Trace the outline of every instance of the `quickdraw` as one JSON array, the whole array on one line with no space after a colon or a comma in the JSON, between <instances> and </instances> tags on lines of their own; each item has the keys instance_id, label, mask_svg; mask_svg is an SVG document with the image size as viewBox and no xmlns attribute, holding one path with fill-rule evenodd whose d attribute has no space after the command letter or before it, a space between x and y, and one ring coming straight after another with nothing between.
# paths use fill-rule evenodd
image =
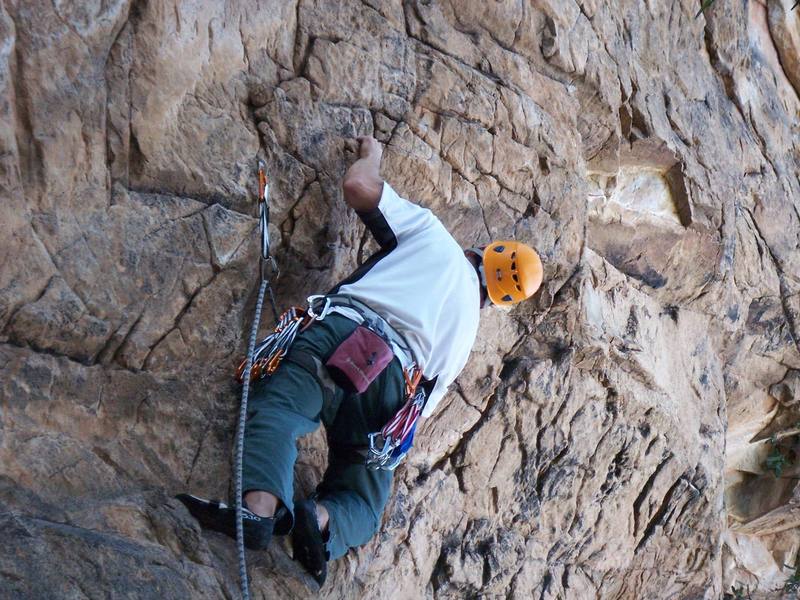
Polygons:
<instances>
[{"instance_id":1,"label":"quickdraw","mask_svg":"<svg viewBox=\"0 0 800 600\"><path fill-rule=\"evenodd\" d=\"M292 306L279 317L278 323L273 332L261 341L255 349L250 380L255 381L271 375L276 371L281 361L286 355L296 336L310 320L305 310L299 307ZM247 361L246 357L239 366L236 372L236 378L239 383L243 383L243 375Z\"/></svg>"},{"instance_id":2,"label":"quickdraw","mask_svg":"<svg viewBox=\"0 0 800 600\"><path fill-rule=\"evenodd\" d=\"M330 309L330 300L321 296L312 296L308 298L309 305L307 309L295 306L289 308L279 318L276 326L273 331L257 345L254 352L250 380L251 382L273 375L288 352L298 334L306 329L316 320L323 320L327 315ZM243 383L243 376L247 360L246 356L236 370L235 377L239 383ZM325 299L322 309L315 313L314 305L317 299Z\"/></svg>"},{"instance_id":3,"label":"quickdraw","mask_svg":"<svg viewBox=\"0 0 800 600\"><path fill-rule=\"evenodd\" d=\"M423 410L426 398L425 390L419 386L422 376L422 372L416 364L410 370L404 370L405 388L407 401L404 405L395 415L380 431L369 434L369 446L366 459L366 467L375 470L394 470L400 463L412 445L417 422Z\"/></svg>"},{"instance_id":4,"label":"quickdraw","mask_svg":"<svg viewBox=\"0 0 800 600\"><path fill-rule=\"evenodd\" d=\"M278 277L279 271L276 260L271 254L270 249L269 226L269 185L263 161L258 161L258 176L259 196L258 200L260 233L261 237L261 253L260 257L261 269L261 278L268 281L272 277ZM277 319L277 309L270 287L270 296L273 312Z\"/></svg>"}]
</instances>

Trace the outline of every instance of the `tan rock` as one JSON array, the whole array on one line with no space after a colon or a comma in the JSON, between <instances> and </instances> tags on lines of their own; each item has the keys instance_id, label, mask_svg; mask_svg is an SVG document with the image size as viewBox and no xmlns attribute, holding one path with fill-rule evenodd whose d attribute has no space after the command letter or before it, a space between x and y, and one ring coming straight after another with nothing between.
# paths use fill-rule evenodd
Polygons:
<instances>
[{"instance_id":1,"label":"tan rock","mask_svg":"<svg viewBox=\"0 0 800 600\"><path fill-rule=\"evenodd\" d=\"M434 415L420 426L414 451L399 469L380 533L366 545L333 564L322 597L715 598L749 587L754 598L775 596L791 574L799 549L797 475L800 272L798 197L798 14L789 1L716 2L695 19L697 5L676 3L402 1L184 3L167 0L92 4L36 1L0 5L0 450L0 525L11 553L0 553L0 596L17 598L142 596L215 598L237 596L237 559L227 538L203 532L170 495L186 489L214 497L227 496L238 389L230 379L246 345L258 274L254 165L264 159L271 183L271 240L282 271L273 283L281 308L332 286L377 248L341 197L340 180L352 158L352 137L374 134L385 146L382 174L397 191L435 212L463 246L512 237L534 245L544 260L545 282L533 300L508 312L486 311L470 362ZM249 558L253 597L309 598L318 591L281 544ZM296 473L298 495L312 491L327 462L323 431L302 439ZM787 461L776 478L776 451Z\"/></svg>"}]
</instances>

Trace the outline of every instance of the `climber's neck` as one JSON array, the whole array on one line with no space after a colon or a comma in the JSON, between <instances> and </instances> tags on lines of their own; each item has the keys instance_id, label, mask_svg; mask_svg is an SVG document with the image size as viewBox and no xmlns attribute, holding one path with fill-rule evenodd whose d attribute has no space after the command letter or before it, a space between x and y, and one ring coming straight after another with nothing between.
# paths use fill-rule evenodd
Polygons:
<instances>
[{"instance_id":1,"label":"climber's neck","mask_svg":"<svg viewBox=\"0 0 800 600\"><path fill-rule=\"evenodd\" d=\"M465 249L464 253L466 257L470 262L475 270L480 283L480 274L479 270L480 262L480 257L473 252ZM485 287L479 283L479 304L480 308L484 308L489 304L487 292Z\"/></svg>"}]
</instances>

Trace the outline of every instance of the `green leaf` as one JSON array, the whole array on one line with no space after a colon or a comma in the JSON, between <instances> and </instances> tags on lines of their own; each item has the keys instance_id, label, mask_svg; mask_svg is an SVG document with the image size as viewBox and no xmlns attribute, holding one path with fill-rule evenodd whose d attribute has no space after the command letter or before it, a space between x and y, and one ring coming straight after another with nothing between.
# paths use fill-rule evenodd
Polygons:
<instances>
[{"instance_id":1,"label":"green leaf","mask_svg":"<svg viewBox=\"0 0 800 600\"><path fill-rule=\"evenodd\" d=\"M773 471L776 478L780 478L784 467L790 463L783 454L778 450L774 448L773 452L768 455L766 459L766 465L767 469Z\"/></svg>"},{"instance_id":2,"label":"green leaf","mask_svg":"<svg viewBox=\"0 0 800 600\"><path fill-rule=\"evenodd\" d=\"M703 0L701 4L701 6L699 10L695 16L695 18L697 18L708 8L716 1L714 0ZM800 3L800 0L798 0L798 3Z\"/></svg>"}]
</instances>

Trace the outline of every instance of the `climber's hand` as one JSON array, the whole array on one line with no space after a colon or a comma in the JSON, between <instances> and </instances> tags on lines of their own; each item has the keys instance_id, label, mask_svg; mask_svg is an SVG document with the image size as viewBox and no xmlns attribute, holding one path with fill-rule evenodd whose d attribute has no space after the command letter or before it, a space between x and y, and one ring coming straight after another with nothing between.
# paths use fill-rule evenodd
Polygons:
<instances>
[{"instance_id":1,"label":"climber's hand","mask_svg":"<svg viewBox=\"0 0 800 600\"><path fill-rule=\"evenodd\" d=\"M361 136L357 138L359 145L359 158L375 160L379 163L382 155L382 148L380 143L372 136Z\"/></svg>"}]
</instances>

